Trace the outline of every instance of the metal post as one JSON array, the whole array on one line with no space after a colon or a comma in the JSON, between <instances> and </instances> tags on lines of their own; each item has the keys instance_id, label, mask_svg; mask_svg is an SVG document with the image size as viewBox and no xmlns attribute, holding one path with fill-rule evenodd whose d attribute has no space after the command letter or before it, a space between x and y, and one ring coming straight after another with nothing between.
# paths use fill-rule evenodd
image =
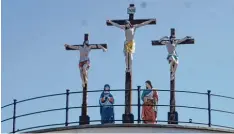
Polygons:
<instances>
[{"instance_id":1,"label":"metal post","mask_svg":"<svg viewBox=\"0 0 234 134\"><path fill-rule=\"evenodd\" d=\"M138 123L142 122L141 121L140 114L140 110L141 106L140 99L141 98L140 95L140 90L141 86L137 86L138 88Z\"/></svg>"},{"instance_id":2,"label":"metal post","mask_svg":"<svg viewBox=\"0 0 234 134\"><path fill-rule=\"evenodd\" d=\"M18 100L14 99L14 103L13 116L13 133L15 133L15 129L16 121L16 105L17 101Z\"/></svg>"},{"instance_id":3,"label":"metal post","mask_svg":"<svg viewBox=\"0 0 234 134\"><path fill-rule=\"evenodd\" d=\"M65 126L68 126L68 121L69 115L68 117L69 113L68 110L69 112L69 89L67 89L66 92L66 115Z\"/></svg>"},{"instance_id":4,"label":"metal post","mask_svg":"<svg viewBox=\"0 0 234 134\"><path fill-rule=\"evenodd\" d=\"M211 127L211 93L210 95L211 91L210 90L206 91L208 92L208 126Z\"/></svg>"}]
</instances>

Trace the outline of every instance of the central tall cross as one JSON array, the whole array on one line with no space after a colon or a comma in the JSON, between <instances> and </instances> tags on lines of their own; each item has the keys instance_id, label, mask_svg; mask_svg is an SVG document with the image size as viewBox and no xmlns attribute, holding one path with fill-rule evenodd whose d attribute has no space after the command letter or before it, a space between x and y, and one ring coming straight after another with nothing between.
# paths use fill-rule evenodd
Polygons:
<instances>
[{"instance_id":1,"label":"central tall cross","mask_svg":"<svg viewBox=\"0 0 234 134\"><path fill-rule=\"evenodd\" d=\"M125 77L125 112L122 117L123 119L123 123L133 123L134 121L134 117L132 113L131 112L131 104L132 92L131 94L132 86L132 71L126 71ZM113 22L117 24L122 26L126 25L126 21L129 21L131 25L135 25L138 24L143 26L144 25L152 24L156 24L156 19L134 19L134 14L136 10L134 4L130 4L130 5L127 10L127 12L129 15L129 19L121 20L111 20L111 22ZM126 59L128 59L127 61L128 65L126 70L130 69L131 70L133 69L130 67L132 63L130 54L128 52ZM107 21L107 26L113 26L113 23L111 23ZM131 64L130 62L131 60Z\"/></svg>"},{"instance_id":2,"label":"central tall cross","mask_svg":"<svg viewBox=\"0 0 234 134\"><path fill-rule=\"evenodd\" d=\"M178 124L178 113L176 112L175 105L176 105L175 100L175 78L174 74L172 79L171 77L173 76L171 74L176 72L172 72L172 68L174 68L174 67L173 63L170 69L170 112L168 112L168 124ZM171 37L174 38L174 43L175 47L180 44L194 44L194 39L188 36L182 39L175 39L175 29L173 28L171 28L171 33L170 38L163 38L159 40L152 41L152 45L155 46L168 45L167 48L168 49L170 50L172 46L169 46L172 44L170 39ZM177 59L177 55L175 50L175 55L170 55L170 54L167 56L176 56ZM163 43L164 42L166 43Z\"/></svg>"}]
</instances>

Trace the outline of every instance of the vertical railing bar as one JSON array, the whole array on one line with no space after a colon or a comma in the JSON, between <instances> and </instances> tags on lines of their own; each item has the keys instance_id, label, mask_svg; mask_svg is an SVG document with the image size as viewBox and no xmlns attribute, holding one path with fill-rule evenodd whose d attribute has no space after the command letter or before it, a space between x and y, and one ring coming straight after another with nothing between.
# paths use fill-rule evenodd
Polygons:
<instances>
[{"instance_id":1,"label":"vertical railing bar","mask_svg":"<svg viewBox=\"0 0 234 134\"><path fill-rule=\"evenodd\" d=\"M14 98L14 103L13 116L13 133L15 133L16 119L16 106L17 102L16 104L17 100L15 99Z\"/></svg>"},{"instance_id":2,"label":"vertical railing bar","mask_svg":"<svg viewBox=\"0 0 234 134\"><path fill-rule=\"evenodd\" d=\"M66 92L66 115L65 126L68 126L69 110L69 89L67 89Z\"/></svg>"},{"instance_id":3,"label":"vertical railing bar","mask_svg":"<svg viewBox=\"0 0 234 134\"><path fill-rule=\"evenodd\" d=\"M206 91L208 92L208 126L211 127L211 91L210 90Z\"/></svg>"},{"instance_id":4,"label":"vertical railing bar","mask_svg":"<svg viewBox=\"0 0 234 134\"><path fill-rule=\"evenodd\" d=\"M137 92L138 90L138 123L142 122L141 121L140 114L140 107L141 109L140 105L141 107L140 98L140 92L141 86L137 86L138 88Z\"/></svg>"}]
</instances>

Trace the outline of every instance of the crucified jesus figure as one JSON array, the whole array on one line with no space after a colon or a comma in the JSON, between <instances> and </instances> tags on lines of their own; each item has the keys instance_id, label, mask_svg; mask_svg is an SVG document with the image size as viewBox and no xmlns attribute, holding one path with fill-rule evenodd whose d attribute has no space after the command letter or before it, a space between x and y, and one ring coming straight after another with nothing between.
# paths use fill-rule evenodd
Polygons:
<instances>
[{"instance_id":1,"label":"crucified jesus figure","mask_svg":"<svg viewBox=\"0 0 234 134\"><path fill-rule=\"evenodd\" d=\"M179 40L174 37L176 36L171 36L169 37L165 36L163 37L158 41L162 44L166 45L166 46L168 53L167 59L170 65L171 73L171 80L173 80L175 76L175 73L179 63L179 60L176 50L177 43L178 44L188 39L192 39L191 38L190 36L186 36L185 38Z\"/></svg>"},{"instance_id":2,"label":"crucified jesus figure","mask_svg":"<svg viewBox=\"0 0 234 134\"><path fill-rule=\"evenodd\" d=\"M77 46L65 44L65 48L71 48L77 50L79 50L80 54L79 66L80 72L80 76L82 81L82 85L84 88L86 83L87 85L88 79L88 70L90 67L90 61L89 54L92 48L96 48L98 46L98 48L104 49L102 50L105 52L108 50L101 45L90 45L89 45L88 41L84 41L82 46Z\"/></svg>"},{"instance_id":3,"label":"crucified jesus figure","mask_svg":"<svg viewBox=\"0 0 234 134\"><path fill-rule=\"evenodd\" d=\"M124 51L126 67L126 72L131 72L132 66L133 54L135 51L135 44L134 37L136 29L137 28L144 26L154 21L155 21L155 19L151 19L153 20L146 21L140 24L137 24L133 25L129 22L131 21L126 21L125 25L120 25L116 23L111 21L111 20L106 21L112 24L112 25L117 27L123 30L124 30L125 34L125 38L124 47L123 51Z\"/></svg>"}]
</instances>

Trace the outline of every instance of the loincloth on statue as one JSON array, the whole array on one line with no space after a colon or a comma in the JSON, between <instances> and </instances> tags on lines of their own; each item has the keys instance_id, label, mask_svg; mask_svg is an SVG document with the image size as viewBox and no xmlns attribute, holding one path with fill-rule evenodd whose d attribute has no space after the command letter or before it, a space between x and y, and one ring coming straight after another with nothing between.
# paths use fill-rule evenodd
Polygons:
<instances>
[{"instance_id":1,"label":"loincloth on statue","mask_svg":"<svg viewBox=\"0 0 234 134\"><path fill-rule=\"evenodd\" d=\"M86 61L79 62L79 68L83 68L84 65L87 64L87 68L91 67L90 66L90 60L86 60Z\"/></svg>"},{"instance_id":2,"label":"loincloth on statue","mask_svg":"<svg viewBox=\"0 0 234 134\"><path fill-rule=\"evenodd\" d=\"M177 55L173 54L168 54L167 59L169 61L170 61L174 58L176 62L178 61L179 57Z\"/></svg>"},{"instance_id":3,"label":"loincloth on statue","mask_svg":"<svg viewBox=\"0 0 234 134\"><path fill-rule=\"evenodd\" d=\"M126 54L127 53L131 53L129 54L135 53L135 41L133 40L128 42L126 41L125 40L124 47L124 53Z\"/></svg>"}]
</instances>

